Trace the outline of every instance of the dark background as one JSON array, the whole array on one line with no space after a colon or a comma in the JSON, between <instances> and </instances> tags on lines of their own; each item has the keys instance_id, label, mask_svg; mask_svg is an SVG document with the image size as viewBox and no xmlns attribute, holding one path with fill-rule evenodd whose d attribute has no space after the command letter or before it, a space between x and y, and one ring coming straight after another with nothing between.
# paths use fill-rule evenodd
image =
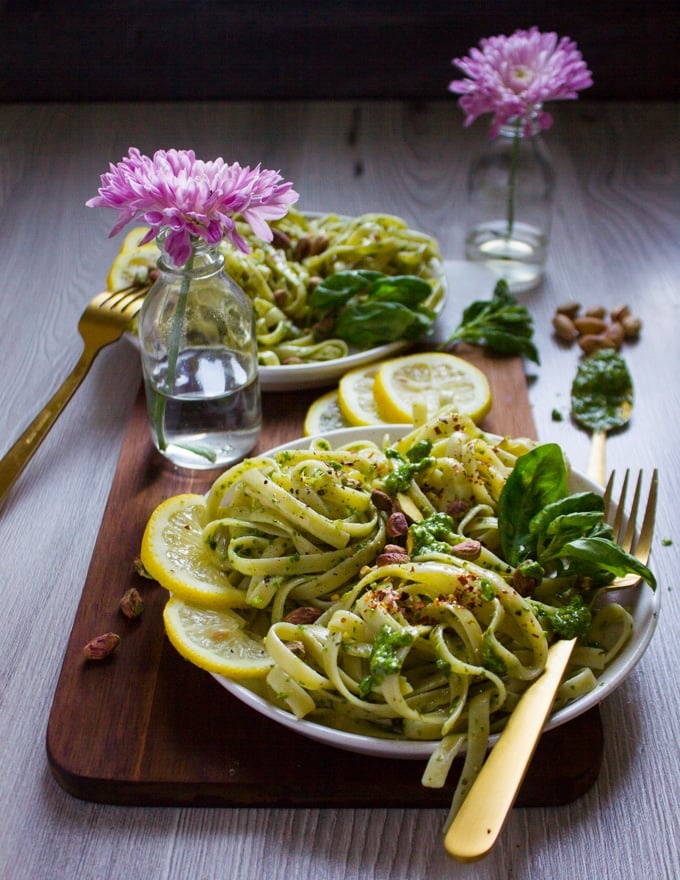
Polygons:
<instances>
[{"instance_id":1,"label":"dark background","mask_svg":"<svg viewBox=\"0 0 680 880\"><path fill-rule=\"evenodd\" d=\"M678 3L667 0L589 0L564 0L560 3L513 0L437 0L377 2L373 0L277 0L191 0L89 0L0 0L0 101L16 101L352 98L450 98L447 83L458 74L450 59L465 53L482 38L536 25L543 31L554 30L575 39L595 77L588 99L670 99L678 97Z\"/></svg>"}]
</instances>

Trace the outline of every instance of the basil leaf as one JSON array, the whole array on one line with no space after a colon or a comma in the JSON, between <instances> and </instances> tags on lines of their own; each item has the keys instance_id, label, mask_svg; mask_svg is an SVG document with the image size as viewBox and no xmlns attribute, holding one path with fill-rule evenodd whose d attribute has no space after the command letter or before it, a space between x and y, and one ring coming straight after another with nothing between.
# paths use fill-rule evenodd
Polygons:
<instances>
[{"instance_id":1,"label":"basil leaf","mask_svg":"<svg viewBox=\"0 0 680 880\"><path fill-rule=\"evenodd\" d=\"M368 292L369 299L379 301L389 301L398 302L411 308L415 308L427 299L432 294L432 288L428 282L415 276L383 276L374 282Z\"/></svg>"},{"instance_id":2,"label":"basil leaf","mask_svg":"<svg viewBox=\"0 0 680 880\"><path fill-rule=\"evenodd\" d=\"M382 273L365 270L353 270L336 273L322 280L311 293L309 297L309 303L313 311L326 313L340 308L353 297L363 293L367 293L374 282L383 277Z\"/></svg>"},{"instance_id":3,"label":"basil leaf","mask_svg":"<svg viewBox=\"0 0 680 880\"><path fill-rule=\"evenodd\" d=\"M402 338L407 341L414 342L421 339L430 332L433 323L436 317L435 313L421 307L418 311L412 311L412 322L406 329Z\"/></svg>"},{"instance_id":4,"label":"basil leaf","mask_svg":"<svg viewBox=\"0 0 680 880\"><path fill-rule=\"evenodd\" d=\"M323 331L316 331L335 335L358 348L367 348L399 340L416 341L430 330L436 315L422 305L433 292L428 280L409 275L387 276L380 272L368 270L346 270L329 276L320 282L309 296L312 320L326 325ZM329 321L335 322L331 327Z\"/></svg>"},{"instance_id":5,"label":"basil leaf","mask_svg":"<svg viewBox=\"0 0 680 880\"><path fill-rule=\"evenodd\" d=\"M574 540L584 537L590 537L601 533L602 513L597 511L588 512L574 512L553 519L545 530L538 535L536 556L541 565L547 567L551 560L559 559L564 553L563 549L565 545Z\"/></svg>"},{"instance_id":6,"label":"basil leaf","mask_svg":"<svg viewBox=\"0 0 680 880\"><path fill-rule=\"evenodd\" d=\"M533 517L530 523L530 531L536 535L549 529L553 521L570 514L588 511L595 511L600 513L600 518L604 511L604 499L592 491L572 494L547 505Z\"/></svg>"},{"instance_id":7,"label":"basil leaf","mask_svg":"<svg viewBox=\"0 0 680 880\"><path fill-rule=\"evenodd\" d=\"M565 545L562 549L563 555L577 560L581 562L586 562L605 569L616 576L624 576L631 571L641 576L652 588L656 590L656 581L655 577L649 568L614 542L603 537L589 537L575 540Z\"/></svg>"},{"instance_id":8,"label":"basil leaf","mask_svg":"<svg viewBox=\"0 0 680 880\"><path fill-rule=\"evenodd\" d=\"M558 444L544 444L519 457L502 490L499 499L499 528L502 552L507 562L513 566L528 558L535 558L537 539L530 526L532 520L543 508L567 495L567 475L562 452Z\"/></svg>"},{"instance_id":9,"label":"basil leaf","mask_svg":"<svg viewBox=\"0 0 680 880\"><path fill-rule=\"evenodd\" d=\"M375 302L369 301L359 305L347 305L338 317L333 331L337 336L358 347L372 347L408 337L408 332L415 319L414 312L397 302ZM422 325L418 324L419 331Z\"/></svg>"},{"instance_id":10,"label":"basil leaf","mask_svg":"<svg viewBox=\"0 0 680 880\"><path fill-rule=\"evenodd\" d=\"M484 339L487 346L498 353L508 355L523 355L533 362L538 362L538 353L534 344L522 333L512 333L505 330L500 330L491 328L487 328Z\"/></svg>"},{"instance_id":11,"label":"basil leaf","mask_svg":"<svg viewBox=\"0 0 680 880\"><path fill-rule=\"evenodd\" d=\"M595 588L611 582L612 578L633 572L641 576L655 590L656 581L652 572L613 540L613 529L604 519L604 500L594 492L568 493L567 471L561 449L555 444L544 444L519 457L502 490L499 499L498 520L502 554L508 563L518 568L526 559L536 562L546 574L567 575L575 581L578 577Z\"/></svg>"},{"instance_id":12,"label":"basil leaf","mask_svg":"<svg viewBox=\"0 0 680 880\"><path fill-rule=\"evenodd\" d=\"M534 330L532 318L527 308L517 303L512 294L506 281L501 279L495 286L491 301L475 301L464 309L460 323L442 347L445 349L458 342L464 342L476 345L483 345L499 354L510 355L522 355L538 364L540 360L538 351L532 340Z\"/></svg>"}]
</instances>

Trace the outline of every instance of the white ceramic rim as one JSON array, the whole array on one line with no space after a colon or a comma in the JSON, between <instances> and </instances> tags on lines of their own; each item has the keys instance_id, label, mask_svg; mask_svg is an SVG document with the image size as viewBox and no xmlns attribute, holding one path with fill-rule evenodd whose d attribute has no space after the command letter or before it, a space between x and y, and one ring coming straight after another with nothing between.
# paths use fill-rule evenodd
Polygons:
<instances>
[{"instance_id":1,"label":"white ceramic rim","mask_svg":"<svg viewBox=\"0 0 680 880\"><path fill-rule=\"evenodd\" d=\"M374 348L352 353L344 357L325 361L314 361L302 364L274 366L258 366L261 391L299 390L316 388L332 384L337 381L348 371L397 354L408 347L408 343L395 342Z\"/></svg>"}]
</instances>

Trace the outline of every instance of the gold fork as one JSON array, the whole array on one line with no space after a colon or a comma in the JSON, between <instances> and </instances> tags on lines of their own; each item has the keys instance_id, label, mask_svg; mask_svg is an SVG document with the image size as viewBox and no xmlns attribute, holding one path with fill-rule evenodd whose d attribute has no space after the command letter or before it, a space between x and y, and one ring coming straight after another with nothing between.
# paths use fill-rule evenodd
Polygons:
<instances>
[{"instance_id":1,"label":"gold fork","mask_svg":"<svg viewBox=\"0 0 680 880\"><path fill-rule=\"evenodd\" d=\"M83 313L78 324L78 330L84 342L84 349L75 367L59 389L17 440L0 462L0 502L2 500L25 467L75 391L86 376L98 352L121 337L139 311L148 288L131 287L114 292L103 292L94 297Z\"/></svg>"},{"instance_id":2,"label":"gold fork","mask_svg":"<svg viewBox=\"0 0 680 880\"><path fill-rule=\"evenodd\" d=\"M658 487L658 469L654 469L640 532L636 537L636 523L642 492L643 471L639 472L634 491L632 505L626 519L625 504L629 484L630 470L626 469L618 500L614 505L612 500L615 472L612 471L604 493L605 513L605 520L611 524L617 541L626 551L634 554L639 561L646 564L649 557L654 529ZM608 590L621 589L639 584L641 577L633 572L625 576L617 578L604 588Z\"/></svg>"},{"instance_id":3,"label":"gold fork","mask_svg":"<svg viewBox=\"0 0 680 880\"><path fill-rule=\"evenodd\" d=\"M487 855L494 845L516 798L536 747L576 641L560 639L550 648L544 672L524 693L445 834L445 847L450 856L461 862L474 862ZM629 476L627 470L617 504L612 501L614 474L610 477L605 494L605 518L611 522L617 542L645 565L648 561L654 527L658 481L658 471L654 469L641 529L635 541L635 525L641 496L642 472L638 476L631 511L626 519L624 512ZM607 589L622 589L638 585L642 579L635 574L615 579Z\"/></svg>"}]
</instances>

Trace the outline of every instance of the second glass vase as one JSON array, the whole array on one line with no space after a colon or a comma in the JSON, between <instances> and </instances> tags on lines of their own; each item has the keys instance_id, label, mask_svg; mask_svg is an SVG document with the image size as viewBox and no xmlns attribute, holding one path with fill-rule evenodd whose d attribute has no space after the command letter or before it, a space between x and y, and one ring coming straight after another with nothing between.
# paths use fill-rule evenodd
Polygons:
<instances>
[{"instance_id":1,"label":"second glass vase","mask_svg":"<svg viewBox=\"0 0 680 880\"><path fill-rule=\"evenodd\" d=\"M254 316L250 302L242 290L223 271L224 258L217 248L200 241L194 242L191 257L183 267L176 267L163 249L164 233L157 238L162 253L158 262L159 276L146 297L139 319L139 333L144 381L153 442L159 451L177 466L198 469L224 467L244 457L256 444L261 427L261 404Z\"/></svg>"},{"instance_id":2,"label":"second glass vase","mask_svg":"<svg viewBox=\"0 0 680 880\"><path fill-rule=\"evenodd\" d=\"M468 214L465 253L467 259L484 264L498 276L504 278L514 292L530 289L539 283L543 276L551 228L555 175L550 155L538 131L526 136L519 122L513 122L503 127L471 166L468 178Z\"/></svg>"}]
</instances>

